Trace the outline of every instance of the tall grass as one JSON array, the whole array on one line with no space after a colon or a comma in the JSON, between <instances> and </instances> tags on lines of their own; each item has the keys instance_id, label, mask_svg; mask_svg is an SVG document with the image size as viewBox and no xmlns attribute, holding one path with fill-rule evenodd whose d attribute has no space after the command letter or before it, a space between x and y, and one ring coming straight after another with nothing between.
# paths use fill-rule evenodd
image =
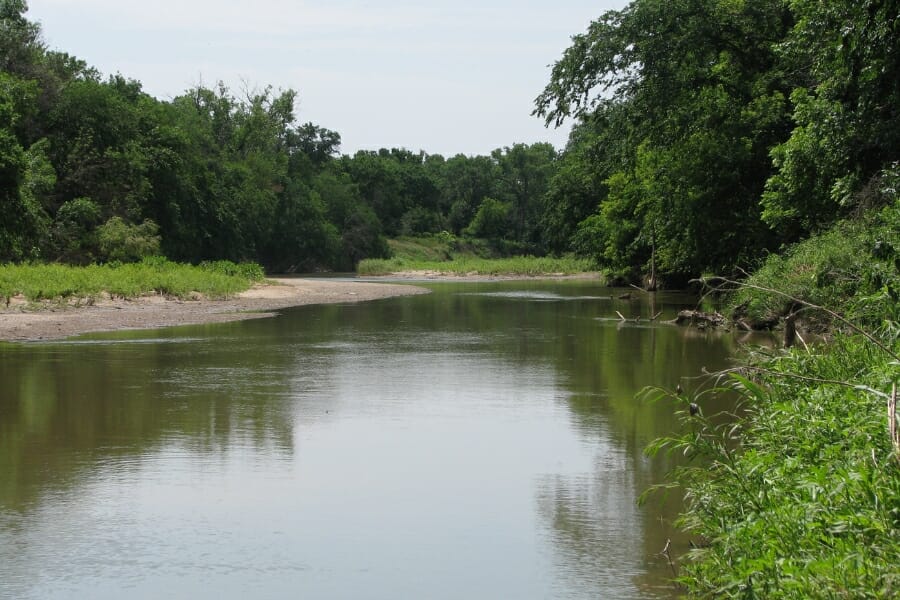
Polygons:
<instances>
[{"instance_id":1,"label":"tall grass","mask_svg":"<svg viewBox=\"0 0 900 600\"><path fill-rule=\"evenodd\" d=\"M52 264L0 265L0 297L8 298L21 294L31 301L77 297L95 297L104 292L114 296L130 298L148 294L159 294L183 298L199 293L212 298L224 298L249 288L253 281L262 279L263 273L258 265L237 265L226 261L195 266L174 263L158 258L151 258L139 263L98 265L80 267Z\"/></svg>"},{"instance_id":2,"label":"tall grass","mask_svg":"<svg viewBox=\"0 0 900 600\"><path fill-rule=\"evenodd\" d=\"M458 257L450 261L417 260L406 258L378 259L368 259L360 262L357 270L360 275L382 275L407 271L427 271L451 275L486 275L493 276L510 275L533 276L556 274L568 275L593 271L595 267L590 260L569 257L559 258L543 258L526 256L500 259L490 259L471 257Z\"/></svg>"},{"instance_id":3,"label":"tall grass","mask_svg":"<svg viewBox=\"0 0 900 600\"><path fill-rule=\"evenodd\" d=\"M742 307L751 320L770 321L796 310L788 296L821 306L840 307L845 314L868 326L877 327L883 319L900 320L900 224L900 199L892 205L872 215L838 224L835 228L812 237L788 249L782 255L773 255L739 287L733 302ZM766 293L760 288L776 289L780 294ZM807 313L803 318L814 318L816 313Z\"/></svg>"}]
</instances>

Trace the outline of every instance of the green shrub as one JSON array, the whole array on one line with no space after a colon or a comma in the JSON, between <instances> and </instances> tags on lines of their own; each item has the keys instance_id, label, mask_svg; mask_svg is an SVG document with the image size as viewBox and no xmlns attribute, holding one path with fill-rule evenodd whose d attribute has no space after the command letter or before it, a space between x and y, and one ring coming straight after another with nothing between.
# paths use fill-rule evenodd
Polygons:
<instances>
[{"instance_id":1,"label":"green shrub","mask_svg":"<svg viewBox=\"0 0 900 600\"><path fill-rule=\"evenodd\" d=\"M98 245L101 257L108 261L133 262L138 261L145 257L159 255L161 239L158 225L151 220L146 220L139 225L128 224L121 217L115 216L97 228Z\"/></svg>"},{"instance_id":2,"label":"green shrub","mask_svg":"<svg viewBox=\"0 0 900 600\"><path fill-rule=\"evenodd\" d=\"M265 272L259 264L246 262L238 263L225 260L207 261L200 264L200 268L208 272L219 273L227 276L244 278L250 281L262 281L265 277Z\"/></svg>"},{"instance_id":3,"label":"green shrub","mask_svg":"<svg viewBox=\"0 0 900 600\"><path fill-rule=\"evenodd\" d=\"M840 223L836 227L789 248L783 255L772 255L757 271L752 274L734 296L733 303L742 307L751 319L768 320L786 315L796 308L788 296L820 306L841 307L848 316L871 327L878 327L886 319L897 320L900 295L900 199L892 205L866 218ZM805 313L804 318L823 320L823 314L813 311ZM781 293L772 293L760 288L777 290Z\"/></svg>"},{"instance_id":4,"label":"green shrub","mask_svg":"<svg viewBox=\"0 0 900 600\"><path fill-rule=\"evenodd\" d=\"M466 236L494 239L501 238L509 229L511 207L510 203L501 201L491 198L485 198L476 212L470 224L463 232Z\"/></svg>"},{"instance_id":5,"label":"green shrub","mask_svg":"<svg viewBox=\"0 0 900 600\"><path fill-rule=\"evenodd\" d=\"M753 363L748 370L753 376L731 375L729 388L744 397L743 417L725 420L705 417L687 406L694 398L677 395L684 424L683 434L655 442L648 450L651 454L665 447L693 460L673 472L673 483L686 488L686 510L679 523L694 539L696 548L685 555L679 580L692 596L714 598L884 598L900 596L900 574L896 562L900 552L900 455L892 445L886 424L885 400L900 377L896 356L900 348L896 331L879 337L886 352L862 336L844 337L821 351L784 354Z\"/></svg>"}]
</instances>

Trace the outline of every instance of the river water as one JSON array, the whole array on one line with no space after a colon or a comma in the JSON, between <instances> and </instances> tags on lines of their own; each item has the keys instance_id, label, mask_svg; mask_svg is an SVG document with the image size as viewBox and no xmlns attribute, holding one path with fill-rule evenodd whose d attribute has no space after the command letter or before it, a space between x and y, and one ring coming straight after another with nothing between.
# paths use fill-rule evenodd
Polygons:
<instances>
[{"instance_id":1,"label":"river water","mask_svg":"<svg viewBox=\"0 0 900 600\"><path fill-rule=\"evenodd\" d=\"M661 310L663 320L694 301L674 293L626 300L590 281L432 283L432 294L358 304L298 307L275 318L236 323L84 336L63 342L0 345L0 598L140 598L569 599L673 597L668 563L657 554L671 537L677 553L688 544L671 526L678 505L636 504L639 494L666 475L667 458L648 459L641 451L649 441L678 427L672 405L635 400L644 385L697 385L681 378L724 367L735 346L733 337L645 321ZM645 320L622 324L615 311Z\"/></svg>"}]
</instances>

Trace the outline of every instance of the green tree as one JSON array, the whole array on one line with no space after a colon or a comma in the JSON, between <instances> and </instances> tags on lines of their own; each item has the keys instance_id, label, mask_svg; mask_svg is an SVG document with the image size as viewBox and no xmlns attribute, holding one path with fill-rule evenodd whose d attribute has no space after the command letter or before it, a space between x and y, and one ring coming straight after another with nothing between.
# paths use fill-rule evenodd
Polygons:
<instances>
[{"instance_id":1,"label":"green tree","mask_svg":"<svg viewBox=\"0 0 900 600\"><path fill-rule=\"evenodd\" d=\"M519 144L496 150L491 154L498 166L499 180L495 191L499 197L511 205L512 229L506 237L517 242L533 251L541 249L540 217L543 210L542 202L555 167L557 155L555 148L550 143L536 143L531 145Z\"/></svg>"},{"instance_id":2,"label":"green tree","mask_svg":"<svg viewBox=\"0 0 900 600\"><path fill-rule=\"evenodd\" d=\"M636 0L620 11L610 11L591 24L587 32L577 36L553 69L550 83L536 101L536 113L557 124L570 116L590 124L597 139L611 142L608 156L603 145L591 145L600 151L588 155L597 172L608 179L621 171L615 190L629 190L616 198L594 179L580 188L600 191L599 217L579 231L579 246L584 247L587 230L615 236L590 246L606 249L600 255L614 271L648 271L647 257L656 257L663 272L674 282L707 269L718 270L749 261L773 242L760 218L759 197L772 170L768 149L788 135L790 123L785 97L786 86L774 47L784 40L791 23L790 15L780 0L753 3L691 0ZM613 215L627 219L633 238L630 242L613 233L607 220ZM616 205L603 216L603 204L609 201ZM569 150L582 153L583 141ZM624 134L619 142L612 141L615 134Z\"/></svg>"},{"instance_id":3,"label":"green tree","mask_svg":"<svg viewBox=\"0 0 900 600\"><path fill-rule=\"evenodd\" d=\"M457 155L445 161L441 173L441 205L452 233L459 234L470 223L482 201L493 193L498 181L497 165L490 157L482 156L468 157L464 155Z\"/></svg>"},{"instance_id":4,"label":"green tree","mask_svg":"<svg viewBox=\"0 0 900 600\"><path fill-rule=\"evenodd\" d=\"M470 224L464 231L466 235L494 240L499 240L510 233L510 222L514 212L511 204L488 197L483 200Z\"/></svg>"},{"instance_id":5,"label":"green tree","mask_svg":"<svg viewBox=\"0 0 900 600\"><path fill-rule=\"evenodd\" d=\"M0 260L17 260L40 257L40 245L46 235L49 220L43 205L46 195L55 178L52 168L46 160L46 142L38 142L27 148L23 146L17 132L21 120L36 96L35 86L7 73L0 72L0 207Z\"/></svg>"},{"instance_id":6,"label":"green tree","mask_svg":"<svg viewBox=\"0 0 900 600\"><path fill-rule=\"evenodd\" d=\"M390 256L390 250L384 237L381 223L374 211L362 200L359 187L343 169L342 165L335 164L322 170L313 180L312 188L324 202L328 221L335 225L340 235L340 248L334 264L335 268L342 270L353 270L362 258L386 258Z\"/></svg>"},{"instance_id":7,"label":"green tree","mask_svg":"<svg viewBox=\"0 0 900 600\"><path fill-rule=\"evenodd\" d=\"M870 192L878 188L880 173L900 160L900 49L897 25L900 14L900 4L895 0L832 0L825 2L794 0L789 2L797 22L780 50L786 66L801 75L791 96L795 126L789 138L771 151L778 171L768 180L763 201L765 220L779 230L785 239L794 240L860 208L865 208L878 196Z\"/></svg>"},{"instance_id":8,"label":"green tree","mask_svg":"<svg viewBox=\"0 0 900 600\"><path fill-rule=\"evenodd\" d=\"M14 260L20 258L23 252L22 241L18 233L24 212L20 199L20 189L25 163L24 152L11 130L15 117L13 105L3 92L3 80L0 78L0 201L2 205L0 212L0 260ZM5 78L6 74L0 74L0 77Z\"/></svg>"},{"instance_id":9,"label":"green tree","mask_svg":"<svg viewBox=\"0 0 900 600\"><path fill-rule=\"evenodd\" d=\"M33 74L34 65L39 62L44 49L41 37L40 26L27 20L25 14L29 8L24 0L0 0L0 71L11 74L28 77Z\"/></svg>"},{"instance_id":10,"label":"green tree","mask_svg":"<svg viewBox=\"0 0 900 600\"><path fill-rule=\"evenodd\" d=\"M98 258L97 245L97 227L102 221L102 211L99 205L89 198L82 197L65 202L59 209L56 214L51 234L51 247L53 254L52 259L79 264L88 264Z\"/></svg>"},{"instance_id":11,"label":"green tree","mask_svg":"<svg viewBox=\"0 0 900 600\"><path fill-rule=\"evenodd\" d=\"M126 223L121 217L114 216L97 228L97 237L99 256L105 261L137 262L146 257L158 256L160 252L160 243L159 228L152 220L147 220L137 226Z\"/></svg>"}]
</instances>

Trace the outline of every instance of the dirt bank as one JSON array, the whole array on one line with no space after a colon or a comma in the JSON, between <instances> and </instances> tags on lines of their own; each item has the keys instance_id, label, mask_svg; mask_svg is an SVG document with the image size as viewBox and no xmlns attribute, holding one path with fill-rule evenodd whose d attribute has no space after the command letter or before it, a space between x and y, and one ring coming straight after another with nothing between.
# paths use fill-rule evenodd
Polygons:
<instances>
[{"instance_id":1,"label":"dirt bank","mask_svg":"<svg viewBox=\"0 0 900 600\"><path fill-rule=\"evenodd\" d=\"M229 300L212 300L201 298L193 300L175 300L157 296L150 296L129 300L102 298L93 302L47 303L36 305L14 298L7 307L0 306L0 340L17 341L58 339L85 333L126 329L145 329L192 324L216 323L272 316L277 310L289 307L313 304L360 302L398 296L428 293L427 289L411 285L292 278L288 279L271 279Z\"/></svg>"}]
</instances>

